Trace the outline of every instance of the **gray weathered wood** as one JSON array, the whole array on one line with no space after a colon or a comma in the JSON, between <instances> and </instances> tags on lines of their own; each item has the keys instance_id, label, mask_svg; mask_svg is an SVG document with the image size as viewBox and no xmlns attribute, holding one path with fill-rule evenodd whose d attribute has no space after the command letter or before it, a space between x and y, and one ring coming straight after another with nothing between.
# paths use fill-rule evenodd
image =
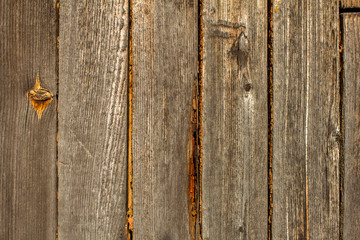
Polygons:
<instances>
[{"instance_id":1,"label":"gray weathered wood","mask_svg":"<svg viewBox=\"0 0 360 240\"><path fill-rule=\"evenodd\" d=\"M339 138L340 131L339 116L339 85L338 68L339 64L338 35L339 30L338 1L334 0L285 1L275 0L274 5L274 32L273 61L274 65L273 104L273 203L272 229L273 239L339 239L339 233Z\"/></svg>"},{"instance_id":2,"label":"gray weathered wood","mask_svg":"<svg viewBox=\"0 0 360 240\"><path fill-rule=\"evenodd\" d=\"M360 0L340 0L341 2L341 7L346 8L359 8L360 6Z\"/></svg>"},{"instance_id":3,"label":"gray weathered wood","mask_svg":"<svg viewBox=\"0 0 360 240\"><path fill-rule=\"evenodd\" d=\"M133 72L132 76L133 92L133 129L132 134L133 154L134 232L134 238L139 240L144 239L190 239L187 185L188 187L188 153L190 149L190 119L193 84L194 80L197 76L197 25L198 21L197 10L197 1L159 1L133 0L133 22L132 37L133 49Z\"/></svg>"},{"instance_id":4,"label":"gray weathered wood","mask_svg":"<svg viewBox=\"0 0 360 240\"><path fill-rule=\"evenodd\" d=\"M0 239L56 239L56 233L56 99L51 102L39 121L34 110L30 104L25 130L25 118L28 101L25 93L34 86L37 73L39 73L41 84L56 95L56 8L55 1L36 0L32 1L17 1L5 0L0 2L0 137Z\"/></svg>"},{"instance_id":5,"label":"gray weathered wood","mask_svg":"<svg viewBox=\"0 0 360 240\"><path fill-rule=\"evenodd\" d=\"M203 142L202 213L203 239L267 239L268 196L267 177L267 140L268 136L267 87L267 0L255 1L236 0L219 1L204 1L203 17L204 21L203 82Z\"/></svg>"},{"instance_id":6,"label":"gray weathered wood","mask_svg":"<svg viewBox=\"0 0 360 240\"><path fill-rule=\"evenodd\" d=\"M360 69L359 65L360 61L360 13L349 13L342 15L343 19L344 63L344 74L343 80L344 84L343 107L344 131L344 150L343 154L344 158L344 194L343 203L344 207L343 224L343 233L344 239L357 239L360 235L360 146L359 148L360 139Z\"/></svg>"},{"instance_id":7,"label":"gray weathered wood","mask_svg":"<svg viewBox=\"0 0 360 240\"><path fill-rule=\"evenodd\" d=\"M112 1L108 0L102 1L71 0L61 2L60 31L60 78L59 101L59 239L125 239L126 213L126 203L128 122L127 104L128 100L128 21L128 1L122 0Z\"/></svg>"}]
</instances>

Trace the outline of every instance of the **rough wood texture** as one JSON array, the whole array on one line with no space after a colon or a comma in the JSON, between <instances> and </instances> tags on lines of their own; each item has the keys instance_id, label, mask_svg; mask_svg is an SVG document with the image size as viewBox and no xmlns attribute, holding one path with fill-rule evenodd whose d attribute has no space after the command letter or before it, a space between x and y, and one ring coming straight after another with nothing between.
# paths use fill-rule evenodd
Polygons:
<instances>
[{"instance_id":1,"label":"rough wood texture","mask_svg":"<svg viewBox=\"0 0 360 240\"><path fill-rule=\"evenodd\" d=\"M344 8L359 8L360 6L360 0L341 0L341 6Z\"/></svg>"},{"instance_id":2,"label":"rough wood texture","mask_svg":"<svg viewBox=\"0 0 360 240\"><path fill-rule=\"evenodd\" d=\"M35 84L36 73L39 73L41 84L56 95L56 9L55 2L41 0L31 1L17 1L5 0L0 2L0 80L1 84L0 93L0 205L0 239L55 239L56 235L56 98L44 112L42 118L38 120L36 113L30 104L25 130L25 120L27 105L26 91L30 90Z\"/></svg>"},{"instance_id":3,"label":"rough wood texture","mask_svg":"<svg viewBox=\"0 0 360 240\"><path fill-rule=\"evenodd\" d=\"M133 72L132 76L133 92L133 123L132 140L133 148L134 239L159 239L163 240L190 239L187 185L188 187L188 154L190 147L190 126L191 106L193 83L197 76L197 1L158 1L134 0L132 4L133 8Z\"/></svg>"},{"instance_id":4,"label":"rough wood texture","mask_svg":"<svg viewBox=\"0 0 360 240\"><path fill-rule=\"evenodd\" d=\"M108 0L102 1L71 0L61 2L60 31L60 78L59 101L59 239L125 239L126 213L126 204L128 121L127 105L128 101L128 48L128 1L122 0L112 1Z\"/></svg>"},{"instance_id":5,"label":"rough wood texture","mask_svg":"<svg viewBox=\"0 0 360 240\"><path fill-rule=\"evenodd\" d=\"M360 60L360 13L343 14L343 27L344 33L343 37L344 43L344 71L343 80L344 84L343 93L343 116L345 129L344 130L344 196L343 203L344 207L343 224L343 233L344 239L357 239L360 235L360 148L359 146L360 138L360 70L359 66Z\"/></svg>"},{"instance_id":6,"label":"rough wood texture","mask_svg":"<svg viewBox=\"0 0 360 240\"><path fill-rule=\"evenodd\" d=\"M267 139L268 125L267 102L267 1L247 1L239 0L223 2L219 1L204 1L203 17L204 21L203 84L203 174L202 214L203 239L267 239L268 191L267 184Z\"/></svg>"},{"instance_id":7,"label":"rough wood texture","mask_svg":"<svg viewBox=\"0 0 360 240\"><path fill-rule=\"evenodd\" d=\"M272 225L273 239L339 239L339 178L338 174L339 154L339 82L338 71L339 61L338 52L339 32L338 2L334 0L284 1L275 0L274 5L274 34L273 57L274 68L273 101L273 204L274 204Z\"/></svg>"}]
</instances>

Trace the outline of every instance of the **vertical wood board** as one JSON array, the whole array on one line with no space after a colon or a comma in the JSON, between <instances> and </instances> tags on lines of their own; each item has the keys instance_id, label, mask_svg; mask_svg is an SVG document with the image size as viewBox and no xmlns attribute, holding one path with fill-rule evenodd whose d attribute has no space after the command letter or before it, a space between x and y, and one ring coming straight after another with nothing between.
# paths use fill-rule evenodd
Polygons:
<instances>
[{"instance_id":1,"label":"vertical wood board","mask_svg":"<svg viewBox=\"0 0 360 240\"><path fill-rule=\"evenodd\" d=\"M268 164L267 153L268 128L267 95L267 1L245 1L239 0L223 2L219 1L203 1L204 38L203 65L203 140L202 215L203 239L267 239L268 204L267 169Z\"/></svg>"},{"instance_id":2,"label":"vertical wood board","mask_svg":"<svg viewBox=\"0 0 360 240\"><path fill-rule=\"evenodd\" d=\"M274 239L339 239L339 145L340 133L339 110L339 79L338 75L339 57L338 51L339 35L338 1L333 0L285 1L274 0L273 23L274 40L273 51L273 164L273 201L272 234Z\"/></svg>"},{"instance_id":3,"label":"vertical wood board","mask_svg":"<svg viewBox=\"0 0 360 240\"><path fill-rule=\"evenodd\" d=\"M39 74L41 84L56 95L56 10L55 1L46 1L40 0L30 1L17 1L5 0L0 2L0 80L1 84L0 93L0 210L0 239L56 239L56 233L56 98L50 103L39 121L30 103L25 130L25 121L28 102L25 92L34 87L36 75Z\"/></svg>"},{"instance_id":4,"label":"vertical wood board","mask_svg":"<svg viewBox=\"0 0 360 240\"><path fill-rule=\"evenodd\" d=\"M59 101L59 239L125 239L126 213L127 156L128 130L128 36L129 12L128 1L122 0L88 1L84 0L78 1L71 0L61 2L60 17L60 78Z\"/></svg>"},{"instance_id":5,"label":"vertical wood board","mask_svg":"<svg viewBox=\"0 0 360 240\"><path fill-rule=\"evenodd\" d=\"M359 8L360 6L360 0L341 0L341 7L344 8Z\"/></svg>"},{"instance_id":6,"label":"vertical wood board","mask_svg":"<svg viewBox=\"0 0 360 240\"><path fill-rule=\"evenodd\" d=\"M132 0L132 19L132 48L133 55L132 78L133 104L132 123L133 179L134 221L134 239L160 239L164 240L191 239L191 227L189 223L188 204L188 160L191 147L190 142L191 104L194 81L197 77L197 26L198 20L197 9L197 1L154 1Z\"/></svg>"},{"instance_id":7,"label":"vertical wood board","mask_svg":"<svg viewBox=\"0 0 360 240\"><path fill-rule=\"evenodd\" d=\"M357 239L360 235L360 144L360 69L359 65L360 61L360 13L348 13L342 15L343 19L343 25L344 57L343 61L344 65L343 86L343 109L344 131L344 150L343 154L344 158L344 183L343 204L344 208L343 219L343 235L344 239Z\"/></svg>"}]
</instances>

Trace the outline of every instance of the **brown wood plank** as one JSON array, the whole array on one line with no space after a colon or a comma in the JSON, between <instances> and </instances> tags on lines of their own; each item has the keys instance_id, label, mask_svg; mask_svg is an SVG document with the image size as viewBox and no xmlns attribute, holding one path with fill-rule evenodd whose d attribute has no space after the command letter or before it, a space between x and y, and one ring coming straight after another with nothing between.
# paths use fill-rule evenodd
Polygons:
<instances>
[{"instance_id":1,"label":"brown wood plank","mask_svg":"<svg viewBox=\"0 0 360 240\"><path fill-rule=\"evenodd\" d=\"M360 6L360 0L341 0L341 7L344 8L359 8Z\"/></svg>"},{"instance_id":2,"label":"brown wood plank","mask_svg":"<svg viewBox=\"0 0 360 240\"><path fill-rule=\"evenodd\" d=\"M129 16L128 1L123 0L87 1L70 0L61 2L60 31L60 69L59 104L59 239L125 239L126 213L127 154L128 110L127 106L128 98L128 28Z\"/></svg>"},{"instance_id":3,"label":"brown wood plank","mask_svg":"<svg viewBox=\"0 0 360 240\"><path fill-rule=\"evenodd\" d=\"M56 95L56 9L55 1L36 0L32 1L17 1L5 0L0 2L0 80L1 84L0 93L0 200L0 239L56 239L56 233L56 99L52 101L39 120L33 108L30 106L25 130L25 118L28 101L25 93L34 86L37 73L39 73L41 84Z\"/></svg>"},{"instance_id":4,"label":"brown wood plank","mask_svg":"<svg viewBox=\"0 0 360 240\"><path fill-rule=\"evenodd\" d=\"M268 114L267 107L267 1L263 0L257 1L233 0L235 1L203 1L204 36L203 69L203 155L202 200L202 213L203 239L267 239L268 194L267 179Z\"/></svg>"},{"instance_id":5,"label":"brown wood plank","mask_svg":"<svg viewBox=\"0 0 360 240\"><path fill-rule=\"evenodd\" d=\"M338 1L333 0L285 1L275 0L274 5L274 15L273 28L274 33L273 56L273 125L273 207L272 227L273 239L339 239L339 137L340 133L339 112L339 79L338 75L339 57L338 49L339 33Z\"/></svg>"},{"instance_id":6,"label":"brown wood plank","mask_svg":"<svg viewBox=\"0 0 360 240\"><path fill-rule=\"evenodd\" d=\"M133 100L133 127L132 131L133 159L134 239L190 239L190 234L188 208L188 159L191 146L190 144L191 104L194 80L197 76L197 25L198 21L197 8L197 1L160 1L132 0L133 22L132 32L133 54L132 78Z\"/></svg>"},{"instance_id":7,"label":"brown wood plank","mask_svg":"<svg viewBox=\"0 0 360 240\"><path fill-rule=\"evenodd\" d=\"M343 19L344 63L344 71L343 80L344 84L343 93L343 108L344 130L344 194L343 203L344 207L343 224L343 235L344 239L357 239L360 235L360 149L359 147L360 137L360 69L359 65L360 61L360 13L348 13L342 15Z\"/></svg>"}]
</instances>

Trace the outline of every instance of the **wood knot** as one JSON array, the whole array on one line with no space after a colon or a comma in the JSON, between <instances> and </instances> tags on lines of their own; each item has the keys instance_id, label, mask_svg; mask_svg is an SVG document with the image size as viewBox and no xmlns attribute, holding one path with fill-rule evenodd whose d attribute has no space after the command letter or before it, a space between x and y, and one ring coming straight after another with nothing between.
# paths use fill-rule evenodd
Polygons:
<instances>
[{"instance_id":1,"label":"wood knot","mask_svg":"<svg viewBox=\"0 0 360 240\"><path fill-rule=\"evenodd\" d=\"M249 56L250 48L250 44L247 37L244 32L241 32L239 36L237 37L232 45L230 52L231 52L232 57L236 57L238 66L241 68L246 66Z\"/></svg>"},{"instance_id":2,"label":"wood knot","mask_svg":"<svg viewBox=\"0 0 360 240\"><path fill-rule=\"evenodd\" d=\"M251 90L252 86L250 83L248 83L244 85L244 88L246 92L249 92Z\"/></svg>"},{"instance_id":3,"label":"wood knot","mask_svg":"<svg viewBox=\"0 0 360 240\"><path fill-rule=\"evenodd\" d=\"M42 113L45 109L50 103L53 99L53 95L48 89L44 88L40 85L39 75L37 75L36 80L36 82L33 88L26 93L27 96L32 105L37 113L38 117L38 119L40 119L42 115Z\"/></svg>"}]
</instances>

